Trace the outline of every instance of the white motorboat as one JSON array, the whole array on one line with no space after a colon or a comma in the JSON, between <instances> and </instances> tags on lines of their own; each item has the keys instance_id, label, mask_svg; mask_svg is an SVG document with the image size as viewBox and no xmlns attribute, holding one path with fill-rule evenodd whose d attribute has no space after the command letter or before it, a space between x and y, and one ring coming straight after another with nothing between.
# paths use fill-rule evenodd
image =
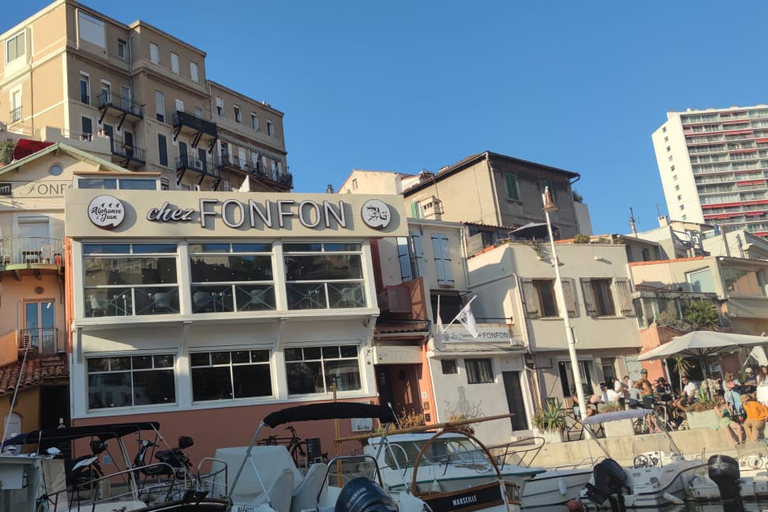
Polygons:
<instances>
[{"instance_id":1,"label":"white motorboat","mask_svg":"<svg viewBox=\"0 0 768 512\"><path fill-rule=\"evenodd\" d=\"M768 499L768 455L764 445L755 443L755 448L735 458L720 455L711 457L706 468L696 471L689 483L689 496L698 503L719 502L724 499L734 499L754 501L760 501Z\"/></svg>"},{"instance_id":2,"label":"white motorboat","mask_svg":"<svg viewBox=\"0 0 768 512\"><path fill-rule=\"evenodd\" d=\"M225 475L228 496L233 502L233 510L239 512L258 512L262 510L274 510L278 512L299 512L305 510L316 510L320 512L359 512L374 506L381 511L421 512L427 508L435 512L458 511L516 512L520 510L516 485L503 480L498 473L486 482L448 491L433 489L427 492L409 493L407 489L391 496L383 490L381 473L376 458L368 454L336 457L327 463L314 463L304 476L296 467L285 446L257 446L257 440L264 426L273 427L293 422L332 419L376 418L384 424L396 420L390 408L375 405L339 402L293 407L272 413L262 420L249 446L218 449L213 460L218 464L239 468L230 479L228 471L216 471L220 475Z\"/></svg>"},{"instance_id":3,"label":"white motorboat","mask_svg":"<svg viewBox=\"0 0 768 512\"><path fill-rule=\"evenodd\" d=\"M393 494L409 489L414 494L437 489L444 491L455 491L474 485L486 483L496 478L492 463L496 463L504 480L514 482L521 490L521 502L523 510L546 509L562 505L577 497L592 475L592 465L577 468L548 470L530 464L543 446L543 440L536 438L529 439L534 445L522 445L517 448L497 447L489 450L497 454L489 461L481 444L470 435L458 429L444 430L437 432L390 433L384 436L370 437L363 449L364 453L376 456L386 491ZM423 451L423 455L415 472L417 456Z\"/></svg>"},{"instance_id":4,"label":"white motorboat","mask_svg":"<svg viewBox=\"0 0 768 512\"><path fill-rule=\"evenodd\" d=\"M689 484L697 470L706 466L708 462L700 456L694 459L684 457L669 434L665 431L661 433L638 436L632 443L633 466L629 467L621 467L606 449L605 444L598 439L594 439L607 458L595 465L593 477L582 492L580 500L585 509L595 509L620 507L633 508L661 508L666 506L683 504L688 495ZM583 424L588 425L625 420L642 421L651 411L643 409L631 410L598 414L584 419ZM657 449L643 451L637 450L638 445L646 448L653 445Z\"/></svg>"}]
</instances>

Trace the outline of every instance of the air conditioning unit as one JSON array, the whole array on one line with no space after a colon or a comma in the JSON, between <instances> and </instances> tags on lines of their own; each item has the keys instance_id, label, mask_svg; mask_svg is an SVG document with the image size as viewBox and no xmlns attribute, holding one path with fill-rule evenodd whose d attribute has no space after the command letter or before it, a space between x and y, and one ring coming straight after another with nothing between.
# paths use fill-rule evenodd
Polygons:
<instances>
[{"instance_id":1,"label":"air conditioning unit","mask_svg":"<svg viewBox=\"0 0 768 512\"><path fill-rule=\"evenodd\" d=\"M32 347L32 339L30 334L23 334L22 337L21 341L19 345L19 350L22 351L30 350Z\"/></svg>"}]
</instances>

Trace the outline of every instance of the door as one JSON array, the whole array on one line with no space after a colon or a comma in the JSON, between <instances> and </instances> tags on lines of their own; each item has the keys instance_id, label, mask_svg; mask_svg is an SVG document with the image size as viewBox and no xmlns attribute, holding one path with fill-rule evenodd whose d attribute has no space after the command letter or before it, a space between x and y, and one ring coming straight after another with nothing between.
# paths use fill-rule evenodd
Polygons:
<instances>
[{"instance_id":1,"label":"door","mask_svg":"<svg viewBox=\"0 0 768 512\"><path fill-rule=\"evenodd\" d=\"M126 86L121 86L121 106L122 110L130 112L135 113L132 108L131 95L131 89Z\"/></svg>"},{"instance_id":2,"label":"door","mask_svg":"<svg viewBox=\"0 0 768 512\"><path fill-rule=\"evenodd\" d=\"M179 158L182 165L191 168L196 168L193 161L189 161L187 156L188 152L187 143L179 141Z\"/></svg>"},{"instance_id":3,"label":"door","mask_svg":"<svg viewBox=\"0 0 768 512\"><path fill-rule=\"evenodd\" d=\"M109 138L111 151L114 153L116 148L115 149L113 138L114 128L110 125L105 125L107 124L103 125L103 129L105 136Z\"/></svg>"},{"instance_id":4,"label":"door","mask_svg":"<svg viewBox=\"0 0 768 512\"><path fill-rule=\"evenodd\" d=\"M44 353L52 354L57 352L55 321L54 315L55 305L52 300L44 300L42 301L32 301L24 303L24 325L21 335L22 343L29 341L30 345L37 348L39 352Z\"/></svg>"},{"instance_id":5,"label":"door","mask_svg":"<svg viewBox=\"0 0 768 512\"><path fill-rule=\"evenodd\" d=\"M14 240L13 249L13 261L16 263L42 263L43 251L47 248L50 254L50 244L49 225L48 218L43 216L36 216L34 217L19 217L17 221L19 228L19 238Z\"/></svg>"},{"instance_id":6,"label":"door","mask_svg":"<svg viewBox=\"0 0 768 512\"><path fill-rule=\"evenodd\" d=\"M207 168L207 161L206 150L201 148L198 148L198 159L200 160L203 173L207 173L208 169Z\"/></svg>"},{"instance_id":7,"label":"door","mask_svg":"<svg viewBox=\"0 0 768 512\"><path fill-rule=\"evenodd\" d=\"M506 371L502 373L507 400L509 412L513 414L511 421L513 431L528 430L528 417L523 398L522 389L520 381L520 372L516 371Z\"/></svg>"}]
</instances>

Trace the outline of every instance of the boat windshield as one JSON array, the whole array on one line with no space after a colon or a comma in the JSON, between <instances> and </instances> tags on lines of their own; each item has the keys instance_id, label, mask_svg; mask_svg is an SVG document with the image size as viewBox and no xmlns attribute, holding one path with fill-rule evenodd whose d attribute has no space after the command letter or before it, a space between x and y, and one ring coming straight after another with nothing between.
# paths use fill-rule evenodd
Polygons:
<instances>
[{"instance_id":1,"label":"boat windshield","mask_svg":"<svg viewBox=\"0 0 768 512\"><path fill-rule=\"evenodd\" d=\"M449 463L454 464L465 464L485 462L485 458L482 452L471 440L464 438L440 438L432 441L422 459L420 465L437 465ZM420 451L428 440L396 441L390 440L385 447L385 462L387 466L403 468L413 466Z\"/></svg>"}]
</instances>

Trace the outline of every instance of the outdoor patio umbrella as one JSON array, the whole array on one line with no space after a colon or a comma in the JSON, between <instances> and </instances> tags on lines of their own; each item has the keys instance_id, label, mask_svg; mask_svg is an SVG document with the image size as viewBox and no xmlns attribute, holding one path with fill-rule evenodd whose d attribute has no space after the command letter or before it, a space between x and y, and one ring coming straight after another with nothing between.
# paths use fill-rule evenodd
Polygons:
<instances>
[{"instance_id":1,"label":"outdoor patio umbrella","mask_svg":"<svg viewBox=\"0 0 768 512\"><path fill-rule=\"evenodd\" d=\"M708 331L693 331L676 338L639 356L638 361L665 359L672 357L693 357L699 359L705 378L708 374L706 361L708 356L735 352L743 348L764 345L768 345L768 337Z\"/></svg>"},{"instance_id":2,"label":"outdoor patio umbrella","mask_svg":"<svg viewBox=\"0 0 768 512\"><path fill-rule=\"evenodd\" d=\"M757 336L709 331L693 331L684 335L677 337L670 341L639 356L638 361L665 359L672 357L697 357L701 358L722 353L734 352L742 348L763 345L768 345L768 337Z\"/></svg>"}]
</instances>

